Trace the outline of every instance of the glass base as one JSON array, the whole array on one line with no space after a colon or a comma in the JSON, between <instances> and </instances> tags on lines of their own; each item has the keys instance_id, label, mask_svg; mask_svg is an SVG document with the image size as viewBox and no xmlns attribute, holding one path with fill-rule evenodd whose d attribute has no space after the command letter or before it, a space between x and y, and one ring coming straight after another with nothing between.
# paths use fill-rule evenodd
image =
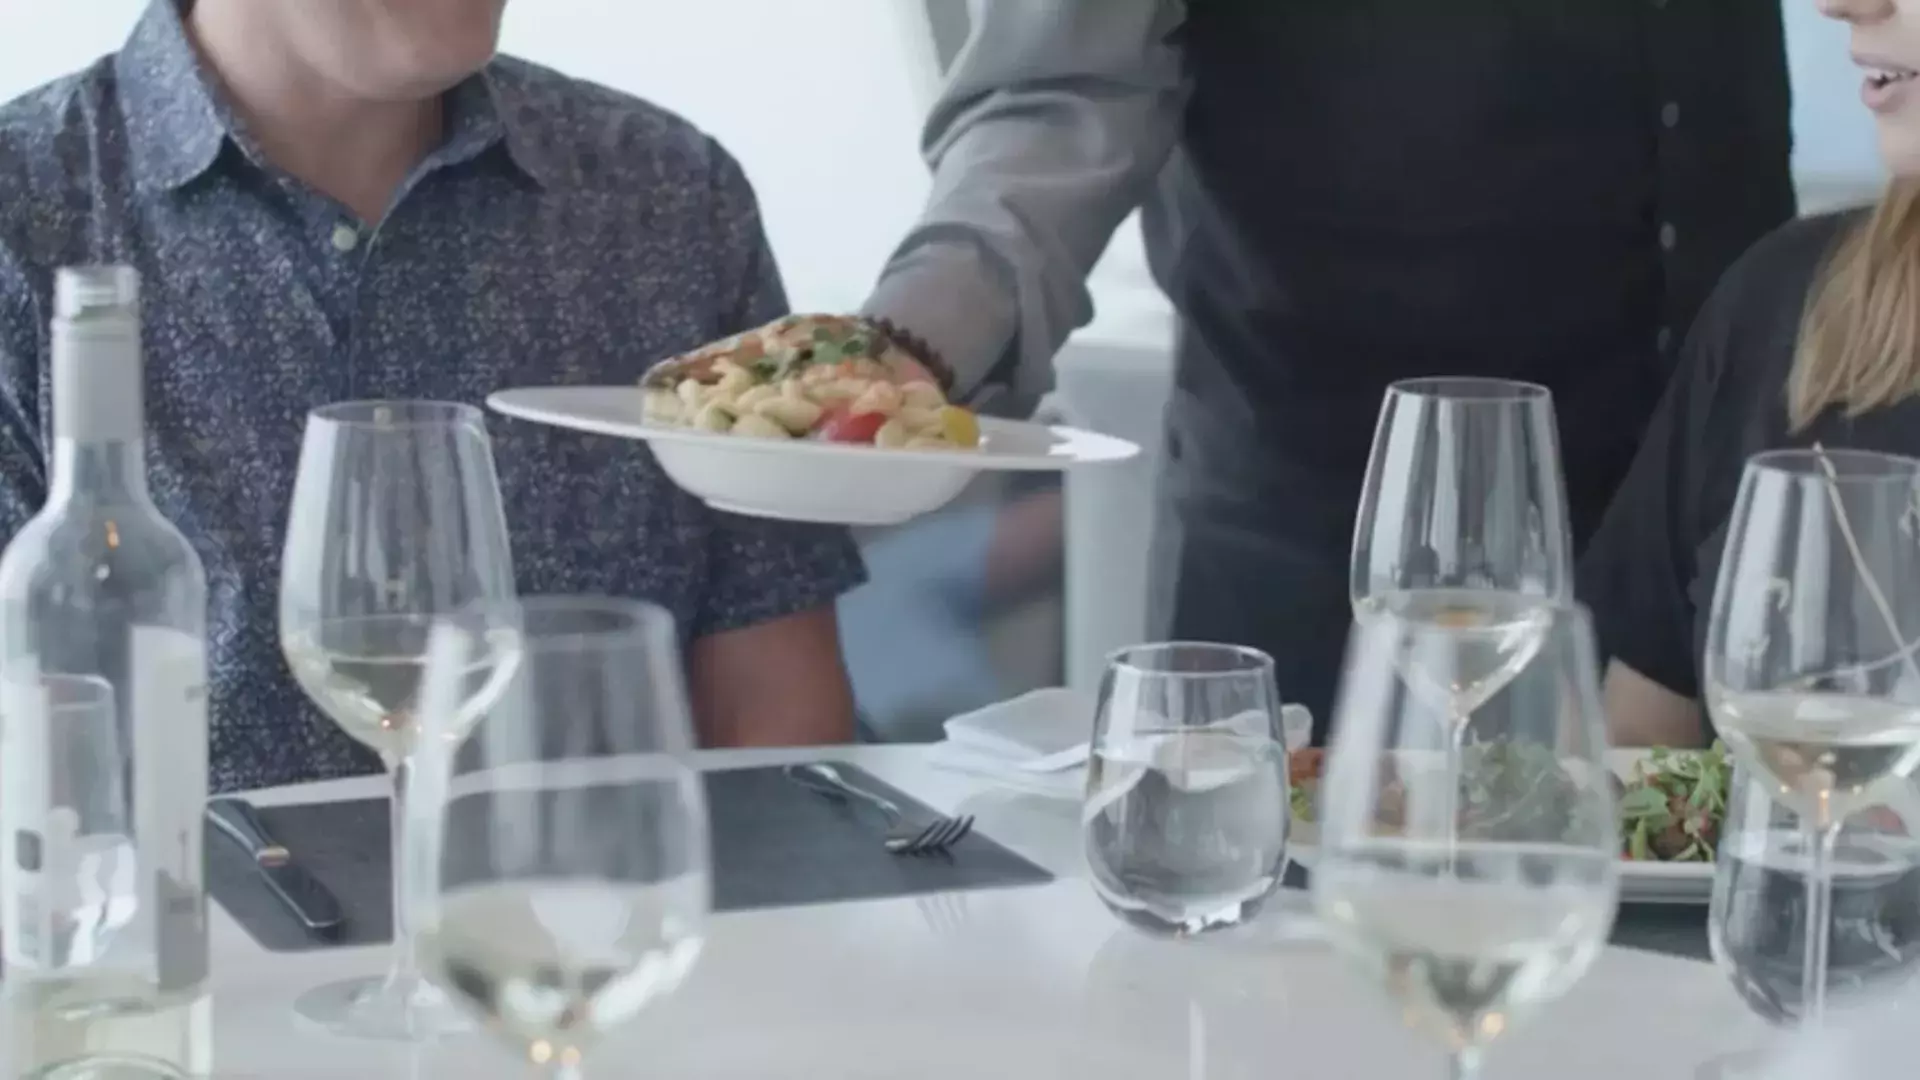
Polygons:
<instances>
[{"instance_id":1,"label":"glass base","mask_svg":"<svg viewBox=\"0 0 1920 1080\"><path fill-rule=\"evenodd\" d=\"M1748 1050L1728 1053L1709 1060L1698 1067L1695 1073L1695 1080L1756 1080L1772 1074L1777 1063L1762 1050Z\"/></svg>"},{"instance_id":2,"label":"glass base","mask_svg":"<svg viewBox=\"0 0 1920 1080\"><path fill-rule=\"evenodd\" d=\"M322 985L305 993L296 1001L295 1010L302 1019L328 1033L344 1037L382 1041L423 1042L470 1030L473 1024L441 993L428 983L391 984L384 978L365 978Z\"/></svg>"},{"instance_id":3,"label":"glass base","mask_svg":"<svg viewBox=\"0 0 1920 1080\"><path fill-rule=\"evenodd\" d=\"M90 1058L66 1063L25 1074L23 1080L190 1080L187 1074L164 1063L131 1058Z\"/></svg>"}]
</instances>

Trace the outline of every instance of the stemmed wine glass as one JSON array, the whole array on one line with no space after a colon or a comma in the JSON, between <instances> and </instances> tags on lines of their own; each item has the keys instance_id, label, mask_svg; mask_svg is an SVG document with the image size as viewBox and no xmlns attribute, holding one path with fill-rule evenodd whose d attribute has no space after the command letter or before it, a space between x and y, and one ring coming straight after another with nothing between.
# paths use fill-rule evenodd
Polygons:
<instances>
[{"instance_id":1,"label":"stemmed wine glass","mask_svg":"<svg viewBox=\"0 0 1920 1080\"><path fill-rule=\"evenodd\" d=\"M1427 622L1386 611L1356 624L1334 719L1335 740L1322 789L1320 845L1312 877L1313 900L1332 942L1390 995L1409 1023L1439 1039L1450 1055L1452 1077L1474 1076L1487 1044L1576 983L1601 950L1613 920L1618 888L1619 842L1591 629L1583 609L1567 606L1543 609L1541 638L1514 689L1479 710L1457 772L1450 766L1452 735L1436 714L1446 708L1410 684L1406 670L1452 668L1473 646L1468 639Z\"/></svg>"},{"instance_id":2,"label":"stemmed wine glass","mask_svg":"<svg viewBox=\"0 0 1920 1080\"><path fill-rule=\"evenodd\" d=\"M1850 813L1879 799L1889 781L1911 774L1920 761L1920 551L1920 460L1870 452L1816 448L1767 452L1751 459L1744 472L1720 566L1705 650L1705 699L1716 726L1741 765L1799 819L1805 850L1805 926L1800 1010L1803 1024L1818 1025L1824 1017L1830 943L1831 867L1840 830Z\"/></svg>"},{"instance_id":3,"label":"stemmed wine glass","mask_svg":"<svg viewBox=\"0 0 1920 1080\"><path fill-rule=\"evenodd\" d=\"M346 1035L403 1040L428 1037L461 1020L417 974L406 912L406 876L400 868L409 767L419 745L418 700L431 621L479 600L509 600L515 591L507 531L488 437L480 411L467 405L416 401L369 401L327 405L309 414L288 524L280 587L279 626L282 650L296 679L310 699L347 734L376 752L392 776L394 944L391 968L385 978L332 984L305 994L297 1005L302 1015ZM471 724L511 673L518 653L510 630L496 634L463 674L464 722Z\"/></svg>"},{"instance_id":4,"label":"stemmed wine glass","mask_svg":"<svg viewBox=\"0 0 1920 1080\"><path fill-rule=\"evenodd\" d=\"M427 976L518 1054L555 1077L576 1077L592 1045L678 987L698 957L710 896L708 821L701 778L692 763L693 736L674 622L666 612L642 603L592 598L536 598L505 605L480 605L442 624L433 634L421 712L425 738L411 813L410 871L421 883L417 915ZM467 670L491 654L490 640L504 632L522 641L522 661L502 693L472 731L464 691Z\"/></svg>"},{"instance_id":5,"label":"stemmed wine glass","mask_svg":"<svg viewBox=\"0 0 1920 1080\"><path fill-rule=\"evenodd\" d=\"M1382 612L1445 629L1461 638L1447 671L1403 671L1412 689L1433 699L1453 737L1455 763L1473 713L1504 688L1539 648L1548 607L1571 599L1571 543L1551 393L1537 385L1496 379L1441 377L1402 381L1388 388L1377 425L1355 529L1350 588L1357 620Z\"/></svg>"}]
</instances>

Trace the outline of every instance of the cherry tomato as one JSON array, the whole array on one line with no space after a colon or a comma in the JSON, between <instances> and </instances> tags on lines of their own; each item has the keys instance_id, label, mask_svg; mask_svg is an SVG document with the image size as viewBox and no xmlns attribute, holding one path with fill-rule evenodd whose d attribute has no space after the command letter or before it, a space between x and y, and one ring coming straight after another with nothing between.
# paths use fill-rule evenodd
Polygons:
<instances>
[{"instance_id":1,"label":"cherry tomato","mask_svg":"<svg viewBox=\"0 0 1920 1080\"><path fill-rule=\"evenodd\" d=\"M1882 806L1868 809L1862 816L1866 824L1880 831L1903 836L1908 834L1908 829L1899 814L1887 807Z\"/></svg>"},{"instance_id":2,"label":"cherry tomato","mask_svg":"<svg viewBox=\"0 0 1920 1080\"><path fill-rule=\"evenodd\" d=\"M875 412L854 414L845 406L837 406L824 413L816 429L820 436L827 441L860 444L872 444L876 434L888 418L883 414Z\"/></svg>"}]
</instances>

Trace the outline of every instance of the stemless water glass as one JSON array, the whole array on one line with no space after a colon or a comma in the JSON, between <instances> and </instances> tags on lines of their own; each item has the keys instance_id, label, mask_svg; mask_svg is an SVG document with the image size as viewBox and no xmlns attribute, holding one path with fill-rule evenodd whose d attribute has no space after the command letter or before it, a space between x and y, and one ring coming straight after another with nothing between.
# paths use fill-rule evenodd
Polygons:
<instances>
[{"instance_id":1,"label":"stemless water glass","mask_svg":"<svg viewBox=\"0 0 1920 1080\"><path fill-rule=\"evenodd\" d=\"M1407 685L1408 663L1447 665L1466 647L1459 635L1418 620L1383 613L1356 624L1335 716L1335 740L1322 790L1319 850L1311 879L1315 905L1333 941L1391 996L1409 1023L1439 1039L1451 1056L1453 1077L1472 1076L1488 1043L1577 982L1602 947L1616 910L1619 846L1591 629L1581 608L1549 608L1540 646L1510 692L1481 709L1457 773L1448 765L1450 736L1434 716L1442 707Z\"/></svg>"},{"instance_id":2,"label":"stemless water glass","mask_svg":"<svg viewBox=\"0 0 1920 1080\"><path fill-rule=\"evenodd\" d=\"M307 696L347 734L376 752L391 773L393 849L396 860L402 850L409 765L418 745L417 700L431 621L479 600L508 600L513 594L513 572L504 515L483 417L466 405L410 401L336 403L313 411L308 418L288 525L280 588L280 641L288 664ZM408 882L395 861L393 965L385 978L327 985L301 997L301 1014L346 1035L400 1039L425 1038L461 1020L416 974L404 892ZM503 631L464 673L467 723L482 710L514 666L514 639Z\"/></svg>"},{"instance_id":3,"label":"stemless water glass","mask_svg":"<svg viewBox=\"0 0 1920 1080\"><path fill-rule=\"evenodd\" d=\"M421 884L418 915L424 969L432 980L524 1059L558 1077L576 1077L591 1046L681 984L699 953L710 896L708 827L702 782L691 762L693 739L676 632L670 615L644 603L586 598L544 598L472 609L435 630L423 697L422 723L431 734L421 755L409 858ZM501 695L471 732L464 702L465 671L490 653L489 639L506 630L522 642L522 661Z\"/></svg>"},{"instance_id":4,"label":"stemless water glass","mask_svg":"<svg viewBox=\"0 0 1920 1080\"><path fill-rule=\"evenodd\" d=\"M1082 820L1085 849L1097 894L1125 922L1155 934L1185 936L1240 924L1253 917L1278 885L1284 869L1290 817L1287 754L1271 658L1253 649L1215 644L1175 643L1124 648L1111 656L1099 695Z\"/></svg>"},{"instance_id":5,"label":"stemless water glass","mask_svg":"<svg viewBox=\"0 0 1920 1080\"><path fill-rule=\"evenodd\" d=\"M1750 1008L1770 1023L1786 1024L1802 1017L1807 912L1805 889L1811 859L1806 832L1794 810L1771 798L1767 785L1743 770L1736 773L1719 845L1709 927L1712 954ZM1920 975L1920 821L1920 788L1910 782L1887 786L1884 801L1858 809L1843 821L1830 856L1831 897L1826 988L1830 1004L1873 1004L1887 999Z\"/></svg>"},{"instance_id":6,"label":"stemless water glass","mask_svg":"<svg viewBox=\"0 0 1920 1080\"><path fill-rule=\"evenodd\" d=\"M1803 1023L1818 1024L1824 1013L1830 933L1817 929L1829 924L1830 866L1841 825L1854 810L1878 800L1883 785L1911 773L1920 762L1920 612L1919 461L1890 455L1816 448L1762 453L1748 462L1729 526L1706 639L1705 703L1735 758L1800 820L1807 856L1805 879L1805 953L1800 1010Z\"/></svg>"}]
</instances>

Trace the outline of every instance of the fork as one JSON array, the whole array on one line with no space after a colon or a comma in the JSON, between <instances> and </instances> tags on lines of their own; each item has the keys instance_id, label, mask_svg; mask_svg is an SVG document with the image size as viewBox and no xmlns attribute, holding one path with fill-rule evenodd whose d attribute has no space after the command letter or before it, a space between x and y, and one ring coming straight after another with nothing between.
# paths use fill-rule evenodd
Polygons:
<instances>
[{"instance_id":1,"label":"fork","mask_svg":"<svg viewBox=\"0 0 1920 1080\"><path fill-rule=\"evenodd\" d=\"M889 827L882 844L892 854L918 855L945 852L969 833L975 823L972 816L939 816L927 821L914 821L890 800L861 788L846 780L836 768L825 763L787 765L784 772L789 779L826 797L842 802L858 802L874 807L885 816Z\"/></svg>"}]
</instances>

